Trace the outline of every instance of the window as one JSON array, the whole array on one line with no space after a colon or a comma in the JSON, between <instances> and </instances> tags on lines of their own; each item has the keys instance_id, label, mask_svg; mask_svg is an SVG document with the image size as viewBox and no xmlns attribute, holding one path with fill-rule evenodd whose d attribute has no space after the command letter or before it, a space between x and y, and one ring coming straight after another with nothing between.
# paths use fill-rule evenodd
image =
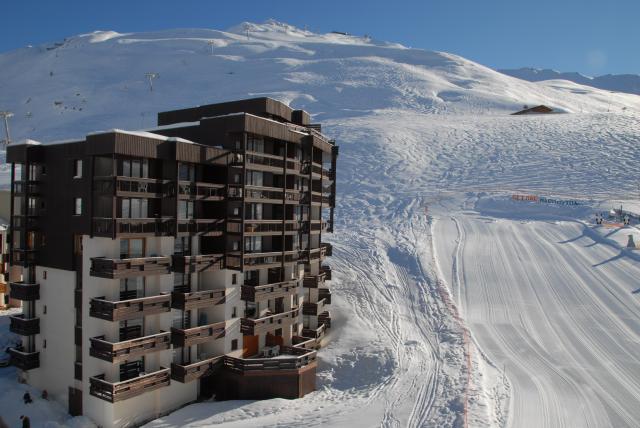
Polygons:
<instances>
[{"instance_id":1,"label":"window","mask_svg":"<svg viewBox=\"0 0 640 428\"><path fill-rule=\"evenodd\" d=\"M135 258L144 257L145 253L145 241L141 237L136 239L120 239L120 258Z\"/></svg>"},{"instance_id":2,"label":"window","mask_svg":"<svg viewBox=\"0 0 640 428\"><path fill-rule=\"evenodd\" d=\"M233 274L232 275L232 284L235 285L237 284L237 276L239 276L235 273Z\"/></svg>"},{"instance_id":3,"label":"window","mask_svg":"<svg viewBox=\"0 0 640 428\"><path fill-rule=\"evenodd\" d=\"M195 181L195 165L181 163L179 166L179 180L184 181Z\"/></svg>"},{"instance_id":4,"label":"window","mask_svg":"<svg viewBox=\"0 0 640 428\"><path fill-rule=\"evenodd\" d=\"M128 300L137 298L144 297L144 277L132 277L130 278L120 279L120 300Z\"/></svg>"},{"instance_id":5,"label":"window","mask_svg":"<svg viewBox=\"0 0 640 428\"><path fill-rule=\"evenodd\" d=\"M177 255L189 255L191 254L190 245L190 238L188 237L176 237L174 243L174 254Z\"/></svg>"},{"instance_id":6,"label":"window","mask_svg":"<svg viewBox=\"0 0 640 428\"><path fill-rule=\"evenodd\" d=\"M82 198L75 198L74 207L74 215L82 215Z\"/></svg>"},{"instance_id":7,"label":"window","mask_svg":"<svg viewBox=\"0 0 640 428\"><path fill-rule=\"evenodd\" d=\"M231 350L234 351L238 349L238 339L233 339L231 343Z\"/></svg>"},{"instance_id":8,"label":"window","mask_svg":"<svg viewBox=\"0 0 640 428\"><path fill-rule=\"evenodd\" d=\"M193 219L194 213L194 205L193 201L179 201L178 204L178 219Z\"/></svg>"},{"instance_id":9,"label":"window","mask_svg":"<svg viewBox=\"0 0 640 428\"><path fill-rule=\"evenodd\" d=\"M246 219L258 220L262 220L263 218L263 204L259 203L250 203L252 204L247 204L246 215Z\"/></svg>"},{"instance_id":10,"label":"window","mask_svg":"<svg viewBox=\"0 0 640 428\"><path fill-rule=\"evenodd\" d=\"M234 306L232 309L232 313L231 318L236 318L237 316L237 307Z\"/></svg>"},{"instance_id":11,"label":"window","mask_svg":"<svg viewBox=\"0 0 640 428\"><path fill-rule=\"evenodd\" d=\"M148 200L140 198L123 198L121 201L121 218L148 218Z\"/></svg>"},{"instance_id":12,"label":"window","mask_svg":"<svg viewBox=\"0 0 640 428\"><path fill-rule=\"evenodd\" d=\"M246 174L246 185L261 186L263 186L263 179L264 175L262 171L247 171Z\"/></svg>"},{"instance_id":13,"label":"window","mask_svg":"<svg viewBox=\"0 0 640 428\"><path fill-rule=\"evenodd\" d=\"M140 178L149 178L149 163L148 159L122 159L122 176Z\"/></svg>"},{"instance_id":14,"label":"window","mask_svg":"<svg viewBox=\"0 0 640 428\"><path fill-rule=\"evenodd\" d=\"M247 146L246 150L260 153L264 153L264 142L262 138L249 135L247 141Z\"/></svg>"},{"instance_id":15,"label":"window","mask_svg":"<svg viewBox=\"0 0 640 428\"><path fill-rule=\"evenodd\" d=\"M74 178L81 178L82 176L82 160L76 159L78 160L74 160Z\"/></svg>"},{"instance_id":16,"label":"window","mask_svg":"<svg viewBox=\"0 0 640 428\"><path fill-rule=\"evenodd\" d=\"M262 250L262 236L252 236L250 237L245 237L245 251L248 252L261 252Z\"/></svg>"},{"instance_id":17,"label":"window","mask_svg":"<svg viewBox=\"0 0 640 428\"><path fill-rule=\"evenodd\" d=\"M47 272L48 271L44 270L42 272L42 279L45 280L47 279Z\"/></svg>"}]
</instances>

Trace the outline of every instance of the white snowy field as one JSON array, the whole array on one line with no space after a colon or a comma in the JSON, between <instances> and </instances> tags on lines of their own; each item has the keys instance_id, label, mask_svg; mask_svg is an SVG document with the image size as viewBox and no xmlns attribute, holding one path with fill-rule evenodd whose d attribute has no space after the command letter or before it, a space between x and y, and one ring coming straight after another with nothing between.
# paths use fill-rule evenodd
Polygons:
<instances>
[{"instance_id":1,"label":"white snowy field","mask_svg":"<svg viewBox=\"0 0 640 428\"><path fill-rule=\"evenodd\" d=\"M250 25L249 40L241 27L227 32L199 29L120 35L109 31L74 37L54 49L31 47L0 55L0 107L17 112L12 121L13 137L49 140L77 137L100 128L151 128L156 111L253 96L270 96L307 110L340 145L336 234L325 238L334 244L331 342L319 353L318 390L302 399L248 402L197 403L150 423L148 427L257 426L429 426L482 427L633 426L640 416L633 404L640 394L637 373L639 330L636 257L598 229L579 238L593 210L609 209L607 200L637 206L640 151L640 96L611 93L565 81L524 82L454 55L418 50L353 36L319 35L274 22ZM582 199L584 208L568 209L504 202L512 192ZM541 102L568 113L545 116L513 117L510 112ZM151 93L143 75L148 71L161 73Z\"/></svg>"}]
</instances>

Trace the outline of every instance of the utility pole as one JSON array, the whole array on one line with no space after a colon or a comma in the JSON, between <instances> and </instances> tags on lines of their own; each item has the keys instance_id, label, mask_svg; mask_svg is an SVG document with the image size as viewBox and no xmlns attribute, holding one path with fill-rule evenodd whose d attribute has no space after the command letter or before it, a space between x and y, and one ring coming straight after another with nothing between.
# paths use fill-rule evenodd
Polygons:
<instances>
[{"instance_id":1,"label":"utility pole","mask_svg":"<svg viewBox=\"0 0 640 428\"><path fill-rule=\"evenodd\" d=\"M214 53L214 48L215 42L214 40L210 40L207 42L211 49L211 55L215 54Z\"/></svg>"},{"instance_id":2,"label":"utility pole","mask_svg":"<svg viewBox=\"0 0 640 428\"><path fill-rule=\"evenodd\" d=\"M149 72L144 75L148 78L150 86L150 90L152 93L153 89L153 79L158 78L159 78L159 74L157 73L153 73Z\"/></svg>"},{"instance_id":3,"label":"utility pole","mask_svg":"<svg viewBox=\"0 0 640 428\"><path fill-rule=\"evenodd\" d=\"M249 38L249 34L250 26L247 24L245 24L245 28L247 40L249 40L250 36Z\"/></svg>"},{"instance_id":4,"label":"utility pole","mask_svg":"<svg viewBox=\"0 0 640 428\"><path fill-rule=\"evenodd\" d=\"M10 137L10 133L9 129L8 118L12 117L13 113L9 111L0 111L0 116L3 117L4 121L6 138L4 142L5 149L8 144L9 146L11 140Z\"/></svg>"}]
</instances>

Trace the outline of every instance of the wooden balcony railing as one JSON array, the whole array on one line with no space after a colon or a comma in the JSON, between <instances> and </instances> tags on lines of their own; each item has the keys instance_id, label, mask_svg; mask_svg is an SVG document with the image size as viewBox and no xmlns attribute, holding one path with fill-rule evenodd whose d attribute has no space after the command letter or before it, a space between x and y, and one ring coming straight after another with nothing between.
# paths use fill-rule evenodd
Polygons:
<instances>
[{"instance_id":1,"label":"wooden balcony railing","mask_svg":"<svg viewBox=\"0 0 640 428\"><path fill-rule=\"evenodd\" d=\"M171 363L171 378L176 381L183 383L187 383L205 376L207 376L219 370L223 365L223 355L192 363L189 362L182 364Z\"/></svg>"},{"instance_id":2,"label":"wooden balcony railing","mask_svg":"<svg viewBox=\"0 0 640 428\"><path fill-rule=\"evenodd\" d=\"M317 349L317 342L315 338L311 338L302 336L292 336L292 342L294 347L308 349Z\"/></svg>"},{"instance_id":3,"label":"wooden balcony railing","mask_svg":"<svg viewBox=\"0 0 640 428\"><path fill-rule=\"evenodd\" d=\"M150 178L119 176L95 176L93 182L93 190L99 193L110 194L114 194L120 197L135 197L158 198L163 197L169 180Z\"/></svg>"},{"instance_id":4,"label":"wooden balcony railing","mask_svg":"<svg viewBox=\"0 0 640 428\"><path fill-rule=\"evenodd\" d=\"M281 282L256 286L246 285L241 285L241 300L255 302L267 299L270 299L288 296L297 292L298 286L297 281L284 281L286 282Z\"/></svg>"},{"instance_id":5,"label":"wooden balcony railing","mask_svg":"<svg viewBox=\"0 0 640 428\"><path fill-rule=\"evenodd\" d=\"M303 315L317 316L324 311L325 302L324 299L320 299L317 303L315 302L304 302L302 310Z\"/></svg>"},{"instance_id":6,"label":"wooden balcony railing","mask_svg":"<svg viewBox=\"0 0 640 428\"><path fill-rule=\"evenodd\" d=\"M299 251L287 251L283 253L279 251L277 252L251 253L245 253L244 258L244 267L267 267L280 265L282 263L296 263L299 259Z\"/></svg>"},{"instance_id":7,"label":"wooden balcony railing","mask_svg":"<svg viewBox=\"0 0 640 428\"><path fill-rule=\"evenodd\" d=\"M283 190L282 188L261 186L253 186L247 185L245 188L245 200L252 202L282 203L283 199L283 191L284 193L284 199L286 204L297 204L301 202L302 194L299 190L289 189Z\"/></svg>"},{"instance_id":8,"label":"wooden balcony railing","mask_svg":"<svg viewBox=\"0 0 640 428\"><path fill-rule=\"evenodd\" d=\"M40 298L39 290L40 292L40 287L39 283L12 282L10 282L10 297L14 299L25 301L34 301Z\"/></svg>"},{"instance_id":9,"label":"wooden balcony railing","mask_svg":"<svg viewBox=\"0 0 640 428\"><path fill-rule=\"evenodd\" d=\"M322 285L323 285L326 278L326 274L322 272L320 274L314 275L305 275L305 276L303 280L303 286L306 288L317 288Z\"/></svg>"},{"instance_id":10,"label":"wooden balcony railing","mask_svg":"<svg viewBox=\"0 0 640 428\"><path fill-rule=\"evenodd\" d=\"M10 316L10 331L16 334L24 336L28 336L38 334L40 333L40 318L26 318L21 313L20 315Z\"/></svg>"},{"instance_id":11,"label":"wooden balcony railing","mask_svg":"<svg viewBox=\"0 0 640 428\"><path fill-rule=\"evenodd\" d=\"M283 220L244 220L244 232L249 235L264 235L281 234L284 229L285 234L293 234L298 232L304 224L296 220L286 220L283 224ZM238 230L238 232L241 232L242 228L237 228L231 227L232 231ZM228 226L227 231L230 229Z\"/></svg>"},{"instance_id":12,"label":"wooden balcony railing","mask_svg":"<svg viewBox=\"0 0 640 428\"><path fill-rule=\"evenodd\" d=\"M187 329L171 328L172 336L171 340L174 347L185 347L194 345L218 339L224 337L226 333L226 322L221 322L205 325Z\"/></svg>"},{"instance_id":13,"label":"wooden balcony railing","mask_svg":"<svg viewBox=\"0 0 640 428\"><path fill-rule=\"evenodd\" d=\"M260 371L285 370L296 370L308 365L316 360L317 352L313 350L295 347L283 346L281 349L281 355L273 358L238 358L227 356L224 357L223 362L226 369L240 373Z\"/></svg>"},{"instance_id":14,"label":"wooden balcony railing","mask_svg":"<svg viewBox=\"0 0 640 428\"><path fill-rule=\"evenodd\" d=\"M325 324L320 324L318 328L315 329L305 328L302 329L302 335L305 337L309 337L318 340L322 339L322 337L324 337L326 329L327 328Z\"/></svg>"},{"instance_id":15,"label":"wooden balcony railing","mask_svg":"<svg viewBox=\"0 0 640 428\"><path fill-rule=\"evenodd\" d=\"M154 296L146 297L117 301L110 301L103 298L93 298L90 302L90 316L110 321L119 321L132 319L171 311L171 295L167 294Z\"/></svg>"},{"instance_id":16,"label":"wooden balcony railing","mask_svg":"<svg viewBox=\"0 0 640 428\"><path fill-rule=\"evenodd\" d=\"M225 260L223 254L206 254L204 255L187 256L183 255L177 256L175 255L172 257L173 261L173 268L175 272L186 273L195 273L225 269Z\"/></svg>"},{"instance_id":17,"label":"wooden balcony railing","mask_svg":"<svg viewBox=\"0 0 640 428\"><path fill-rule=\"evenodd\" d=\"M40 367L39 352L27 352L14 348L8 348L7 352L10 356L10 364L18 368L26 371Z\"/></svg>"},{"instance_id":18,"label":"wooden balcony railing","mask_svg":"<svg viewBox=\"0 0 640 428\"><path fill-rule=\"evenodd\" d=\"M40 180L21 180L19 181L15 180L13 187L14 193L19 194L25 194L27 193L31 195L36 195L40 193Z\"/></svg>"},{"instance_id":19,"label":"wooden balcony railing","mask_svg":"<svg viewBox=\"0 0 640 428\"><path fill-rule=\"evenodd\" d=\"M28 265L32 265L36 264L37 260L37 250L33 249L29 249L15 248L12 254L13 255L12 264Z\"/></svg>"},{"instance_id":20,"label":"wooden balcony railing","mask_svg":"<svg viewBox=\"0 0 640 428\"><path fill-rule=\"evenodd\" d=\"M92 223L94 235L102 237L133 236L162 236L173 235L175 228L175 220L171 218L102 218L94 217Z\"/></svg>"},{"instance_id":21,"label":"wooden balcony railing","mask_svg":"<svg viewBox=\"0 0 640 428\"><path fill-rule=\"evenodd\" d=\"M327 311L324 312L318 315L318 323L326 326L326 328L330 328L331 326L331 320L330 313Z\"/></svg>"},{"instance_id":22,"label":"wooden balcony railing","mask_svg":"<svg viewBox=\"0 0 640 428\"><path fill-rule=\"evenodd\" d=\"M113 279L117 279L130 277L167 274L171 273L171 257L159 256L157 257L148 257L119 259L115 259L100 257L91 259L91 264L90 275L92 276Z\"/></svg>"},{"instance_id":23,"label":"wooden balcony railing","mask_svg":"<svg viewBox=\"0 0 640 428\"><path fill-rule=\"evenodd\" d=\"M290 311L277 314L270 315L257 319L241 318L241 332L245 335L256 335L271 331L286 325L292 324L298 320L299 316L299 309L295 309Z\"/></svg>"},{"instance_id":24,"label":"wooden balcony railing","mask_svg":"<svg viewBox=\"0 0 640 428\"><path fill-rule=\"evenodd\" d=\"M208 307L220 304L224 304L226 300L226 289L219 289L217 290L205 290L185 293L174 291L171 295L171 304L174 309L179 309L184 311L204 307Z\"/></svg>"},{"instance_id":25,"label":"wooden balcony railing","mask_svg":"<svg viewBox=\"0 0 640 428\"><path fill-rule=\"evenodd\" d=\"M226 185L222 184L199 182L180 181L178 184L178 195L180 199L190 199L206 201L219 201L225 199L227 192Z\"/></svg>"},{"instance_id":26,"label":"wooden balcony railing","mask_svg":"<svg viewBox=\"0 0 640 428\"><path fill-rule=\"evenodd\" d=\"M321 273L324 273L326 281L327 280L331 280L331 267L329 266L321 266L320 269Z\"/></svg>"},{"instance_id":27,"label":"wooden balcony railing","mask_svg":"<svg viewBox=\"0 0 640 428\"><path fill-rule=\"evenodd\" d=\"M208 236L218 236L223 234L226 231L224 219L178 219L178 233L187 234L194 234Z\"/></svg>"},{"instance_id":28,"label":"wooden balcony railing","mask_svg":"<svg viewBox=\"0 0 640 428\"><path fill-rule=\"evenodd\" d=\"M105 401L113 403L137 396L147 392L155 390L170 384L170 369L161 367L158 371L120 382L106 382L104 374L96 376L90 378L90 394Z\"/></svg>"},{"instance_id":29,"label":"wooden balcony railing","mask_svg":"<svg viewBox=\"0 0 640 428\"><path fill-rule=\"evenodd\" d=\"M332 244L328 243L322 243L320 244L321 250L322 248L324 252L324 256L332 257Z\"/></svg>"},{"instance_id":30,"label":"wooden balcony railing","mask_svg":"<svg viewBox=\"0 0 640 428\"><path fill-rule=\"evenodd\" d=\"M323 299L326 305L327 304L331 304L331 291L327 288L319 288L318 291L318 300Z\"/></svg>"},{"instance_id":31,"label":"wooden balcony railing","mask_svg":"<svg viewBox=\"0 0 640 428\"><path fill-rule=\"evenodd\" d=\"M104 339L104 336L90 338L91 345L90 350L90 355L96 358L113 363L118 363L129 360L133 360L147 354L164 350L170 349L171 341L171 332L160 332L160 333L139 338L118 342L109 342Z\"/></svg>"}]
</instances>

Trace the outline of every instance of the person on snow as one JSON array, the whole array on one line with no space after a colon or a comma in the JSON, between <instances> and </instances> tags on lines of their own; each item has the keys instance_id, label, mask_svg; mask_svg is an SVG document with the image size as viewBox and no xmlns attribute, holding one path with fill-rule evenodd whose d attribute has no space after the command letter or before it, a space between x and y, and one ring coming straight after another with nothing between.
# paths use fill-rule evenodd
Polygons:
<instances>
[{"instance_id":1,"label":"person on snow","mask_svg":"<svg viewBox=\"0 0 640 428\"><path fill-rule=\"evenodd\" d=\"M25 404L27 404L32 403L32 399L29 393L30 392L25 392L25 394L23 396L23 400Z\"/></svg>"},{"instance_id":2,"label":"person on snow","mask_svg":"<svg viewBox=\"0 0 640 428\"><path fill-rule=\"evenodd\" d=\"M22 421L22 428L30 428L30 420L28 416L21 415L20 418Z\"/></svg>"}]
</instances>

